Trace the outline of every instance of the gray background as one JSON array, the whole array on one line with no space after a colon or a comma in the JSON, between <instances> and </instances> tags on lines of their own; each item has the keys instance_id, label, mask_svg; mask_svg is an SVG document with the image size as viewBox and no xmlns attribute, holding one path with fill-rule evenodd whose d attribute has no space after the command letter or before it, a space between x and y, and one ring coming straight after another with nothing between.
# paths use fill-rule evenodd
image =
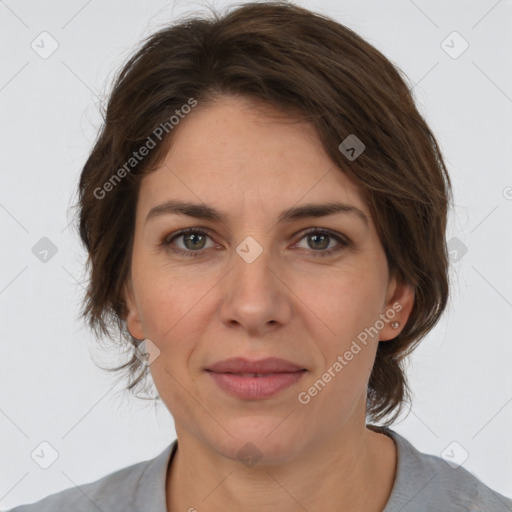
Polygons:
<instances>
[{"instance_id":1,"label":"gray background","mask_svg":"<svg viewBox=\"0 0 512 512\"><path fill-rule=\"evenodd\" d=\"M77 317L83 291L85 255L70 224L78 177L100 125L99 100L108 90L113 74L142 38L184 12L204 10L202 2L72 0L67 2L0 0L0 102L1 112L0 219L2 238L0 255L1 375L0 430L3 451L0 466L0 507L5 508L32 501L71 486L89 482L119 468L154 456L176 437L172 419L163 406L157 409L121 394L122 384L96 367L90 356L102 364L112 364L113 358L99 348L92 335ZM418 107L438 138L455 188L455 206L447 235L452 249L452 298L442 321L413 354L408 370L414 395L413 409L392 427L407 438L419 449L460 462L490 487L512 498L512 337L511 333L512 305L512 229L511 117L512 107L512 2L508 0L463 1L387 0L295 2L343 22L374 45L411 78ZM58 459L45 470L30 455L44 452L49 464L52 450L41 442L48 442L59 454ZM58 252L44 255L46 236ZM222 9L228 3L218 1L210 4ZM53 44L59 44L56 51L48 56Z\"/></svg>"}]
</instances>

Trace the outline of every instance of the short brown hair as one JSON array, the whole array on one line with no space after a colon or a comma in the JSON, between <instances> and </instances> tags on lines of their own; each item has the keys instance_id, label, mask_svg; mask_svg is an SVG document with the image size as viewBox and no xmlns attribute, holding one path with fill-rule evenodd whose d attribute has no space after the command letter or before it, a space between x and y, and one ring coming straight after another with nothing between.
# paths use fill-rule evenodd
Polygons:
<instances>
[{"instance_id":1,"label":"short brown hair","mask_svg":"<svg viewBox=\"0 0 512 512\"><path fill-rule=\"evenodd\" d=\"M405 75L380 52L347 27L326 17L286 2L246 3L221 16L191 17L156 32L148 38L118 73L107 105L102 128L82 172L79 187L79 233L88 253L89 283L81 312L97 335L117 339L132 352L130 361L110 371L125 370L130 379L127 389L132 390L150 373L134 354L138 343L127 331L125 320L127 312L123 291L129 272L135 224L135 211L140 179L164 158L173 133L170 128L138 165L114 176L152 134L193 97L201 106L223 95L234 95L262 101L286 113L313 123L328 155L364 192L392 274L413 286L415 303L404 329L393 339L379 344L367 392L367 415L375 422L395 411L391 424L411 397L402 361L438 321L448 301L448 257L445 234L451 185L437 141L415 106ZM352 133L365 144L365 151L352 161L338 149L341 142Z\"/></svg>"}]
</instances>

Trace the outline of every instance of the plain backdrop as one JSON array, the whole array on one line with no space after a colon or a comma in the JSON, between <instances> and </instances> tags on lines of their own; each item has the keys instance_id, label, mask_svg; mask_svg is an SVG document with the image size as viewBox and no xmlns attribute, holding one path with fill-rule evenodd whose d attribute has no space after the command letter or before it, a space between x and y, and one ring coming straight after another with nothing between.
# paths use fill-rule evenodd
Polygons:
<instances>
[{"instance_id":1,"label":"plain backdrop","mask_svg":"<svg viewBox=\"0 0 512 512\"><path fill-rule=\"evenodd\" d=\"M159 454L175 437L173 420L163 405L159 409L123 394L121 385L92 361L105 361L92 334L77 317L83 293L85 254L71 226L78 177L100 125L99 100L108 92L113 75L142 38L184 13L207 12L204 2L100 0L44 1L0 0L0 120L0 224L1 392L0 413L1 451L0 474L0 508L33 501L71 486L93 481L113 471ZM345 23L381 51L410 78L416 103L439 141L454 186L455 202L447 235L452 257L450 304L442 320L411 357L407 372L413 392L413 407L392 427L422 451L440 456L449 453L490 487L512 498L512 321L512 143L511 115L512 111L512 1L335 0L295 2ZM47 470L36 464L30 453L46 448L59 456ZM40 260L37 243L50 247L46 262ZM221 11L230 3L218 1L209 3Z\"/></svg>"}]
</instances>

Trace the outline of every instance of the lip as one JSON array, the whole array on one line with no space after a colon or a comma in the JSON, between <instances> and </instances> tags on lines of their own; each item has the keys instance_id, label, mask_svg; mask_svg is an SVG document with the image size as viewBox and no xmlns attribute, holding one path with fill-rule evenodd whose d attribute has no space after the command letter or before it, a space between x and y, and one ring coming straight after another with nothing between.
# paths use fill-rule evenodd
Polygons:
<instances>
[{"instance_id":1,"label":"lip","mask_svg":"<svg viewBox=\"0 0 512 512\"><path fill-rule=\"evenodd\" d=\"M273 373L287 373L296 372L301 370L305 370L305 368L286 360L278 358L268 358L257 360L250 360L240 357L235 357L220 361L205 369L215 373L239 373L237 374L250 373L266 374Z\"/></svg>"},{"instance_id":2,"label":"lip","mask_svg":"<svg viewBox=\"0 0 512 512\"><path fill-rule=\"evenodd\" d=\"M285 360L276 358L269 358L253 361L242 358L231 358L212 365L205 370L208 374L221 389L233 396L244 399L261 399L270 397L286 389L299 381L307 370L295 364Z\"/></svg>"}]
</instances>

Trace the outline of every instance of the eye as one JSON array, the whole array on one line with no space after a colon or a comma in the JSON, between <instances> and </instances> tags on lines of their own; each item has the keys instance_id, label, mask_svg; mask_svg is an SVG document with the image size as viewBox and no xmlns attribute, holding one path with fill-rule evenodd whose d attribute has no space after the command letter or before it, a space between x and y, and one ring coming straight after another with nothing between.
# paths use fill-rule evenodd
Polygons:
<instances>
[{"instance_id":1,"label":"eye","mask_svg":"<svg viewBox=\"0 0 512 512\"><path fill-rule=\"evenodd\" d=\"M195 257L200 255L203 249L211 248L213 246L207 247L206 244L206 240L211 237L206 232L196 228L189 228L180 231L169 238L164 239L161 245L174 252L182 255ZM174 247L175 241L182 239L183 249L178 244L178 247Z\"/></svg>"},{"instance_id":2,"label":"eye","mask_svg":"<svg viewBox=\"0 0 512 512\"><path fill-rule=\"evenodd\" d=\"M207 239L211 239L207 232L201 229L195 228L188 228L173 234L162 241L161 245L165 248L180 255L195 257L204 254L206 249L213 247L213 244L207 246ZM339 252L350 245L350 242L343 236L326 229L312 228L303 234L300 240L306 239L309 251L314 256L329 256ZM338 244L329 248L333 240ZM176 241L181 241L181 246ZM300 245L296 244L297 248Z\"/></svg>"},{"instance_id":3,"label":"eye","mask_svg":"<svg viewBox=\"0 0 512 512\"><path fill-rule=\"evenodd\" d=\"M344 237L329 230L325 230L317 228L313 228L304 233L301 240L306 239L308 247L312 249L313 256L328 256L339 252L350 245L350 242ZM337 246L332 247L328 249L328 248L333 240L338 242Z\"/></svg>"}]
</instances>

